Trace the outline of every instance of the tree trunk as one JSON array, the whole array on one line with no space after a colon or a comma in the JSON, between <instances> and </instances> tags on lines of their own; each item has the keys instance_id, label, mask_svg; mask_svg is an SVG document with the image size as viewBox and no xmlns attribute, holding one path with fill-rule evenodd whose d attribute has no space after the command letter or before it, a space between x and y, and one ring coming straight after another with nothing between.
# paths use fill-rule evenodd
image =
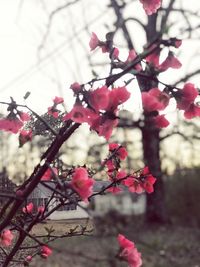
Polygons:
<instances>
[{"instance_id":1,"label":"tree trunk","mask_svg":"<svg viewBox=\"0 0 200 267\"><path fill-rule=\"evenodd\" d=\"M160 130L154 126L151 114L144 114L144 125L141 129L142 133L143 155L145 165L149 167L150 171L157 179L154 187L155 191L151 194L147 194L146 219L147 223L163 223L167 222L167 216L164 198L164 187L162 173L161 169L160 148L160 138L159 136ZM148 17L148 22L146 26L146 33L147 43L151 43L154 40L159 36L157 30L157 14ZM145 84L142 85L142 91L149 91L150 89L158 86L158 83L152 80L147 80L146 78ZM152 73L150 74L153 76L156 74Z\"/></svg>"},{"instance_id":2,"label":"tree trunk","mask_svg":"<svg viewBox=\"0 0 200 267\"><path fill-rule=\"evenodd\" d=\"M148 223L167 223L167 215L164 200L164 186L162 176L161 166L160 153L159 155L160 149L160 145L159 130L153 126L152 117L145 115L144 123L144 127L142 129L142 133L143 151L144 161L145 165L149 167L150 171L157 179L154 187L155 191L151 194L147 194L146 219Z\"/></svg>"}]
</instances>

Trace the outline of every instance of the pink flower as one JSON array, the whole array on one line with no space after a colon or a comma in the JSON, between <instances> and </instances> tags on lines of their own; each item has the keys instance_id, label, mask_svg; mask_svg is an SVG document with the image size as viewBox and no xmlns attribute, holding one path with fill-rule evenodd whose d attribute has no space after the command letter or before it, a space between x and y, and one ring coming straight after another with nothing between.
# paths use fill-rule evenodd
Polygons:
<instances>
[{"instance_id":1,"label":"pink flower","mask_svg":"<svg viewBox=\"0 0 200 267\"><path fill-rule=\"evenodd\" d=\"M49 107L48 108L48 114L53 116L54 118L58 118L59 114L59 111L53 106Z\"/></svg>"},{"instance_id":2,"label":"pink flower","mask_svg":"<svg viewBox=\"0 0 200 267\"><path fill-rule=\"evenodd\" d=\"M83 107L83 106L79 104L75 104L71 111L63 117L64 122L65 121L70 119L74 121L74 122L81 123L88 122L97 117L97 113L96 115L91 109Z\"/></svg>"},{"instance_id":3,"label":"pink flower","mask_svg":"<svg viewBox=\"0 0 200 267\"><path fill-rule=\"evenodd\" d=\"M107 119L99 125L98 130L98 132L97 130L99 136L104 136L108 141L111 136L113 131L113 129L117 126L118 122L118 119Z\"/></svg>"},{"instance_id":4,"label":"pink flower","mask_svg":"<svg viewBox=\"0 0 200 267\"><path fill-rule=\"evenodd\" d=\"M96 49L99 45L99 40L97 36L93 31L91 37L91 38L89 42L89 44L91 51Z\"/></svg>"},{"instance_id":5,"label":"pink flower","mask_svg":"<svg viewBox=\"0 0 200 267\"><path fill-rule=\"evenodd\" d=\"M52 169L50 168L48 168L46 172L44 174L41 179L41 181L49 181L54 177L54 173L56 176L58 174L58 170L57 169L53 167Z\"/></svg>"},{"instance_id":6,"label":"pink flower","mask_svg":"<svg viewBox=\"0 0 200 267\"><path fill-rule=\"evenodd\" d=\"M128 153L126 149L124 148L126 147L121 146L120 148L120 145L116 143L110 143L109 146L109 151L113 152L112 153L116 150L115 156L116 154L121 160L125 160L128 155Z\"/></svg>"},{"instance_id":7,"label":"pink flower","mask_svg":"<svg viewBox=\"0 0 200 267\"><path fill-rule=\"evenodd\" d=\"M147 15L152 15L154 12L155 14L160 7L161 5L161 0L140 0L140 1L143 5L143 7Z\"/></svg>"},{"instance_id":8,"label":"pink flower","mask_svg":"<svg viewBox=\"0 0 200 267\"><path fill-rule=\"evenodd\" d=\"M124 180L123 184L127 186L129 191L135 193L140 194L144 192L144 190L140 182L137 178L133 177L128 177L128 178Z\"/></svg>"},{"instance_id":9,"label":"pink flower","mask_svg":"<svg viewBox=\"0 0 200 267\"><path fill-rule=\"evenodd\" d=\"M109 95L110 91L108 89L106 85L95 90L90 92L89 97L89 102L92 107L97 111L101 110L105 110L107 107L109 103Z\"/></svg>"},{"instance_id":10,"label":"pink flower","mask_svg":"<svg viewBox=\"0 0 200 267\"><path fill-rule=\"evenodd\" d=\"M28 255L26 258L27 263L28 262L31 262L32 260L32 256Z\"/></svg>"},{"instance_id":11,"label":"pink flower","mask_svg":"<svg viewBox=\"0 0 200 267\"><path fill-rule=\"evenodd\" d=\"M81 90L81 86L78 82L74 82L76 83L71 84L70 88L75 92L73 93L79 93Z\"/></svg>"},{"instance_id":12,"label":"pink flower","mask_svg":"<svg viewBox=\"0 0 200 267\"><path fill-rule=\"evenodd\" d=\"M154 117L154 121L155 125L159 128L165 128L169 125L169 121L166 119L164 115L156 115L158 116Z\"/></svg>"},{"instance_id":13,"label":"pink flower","mask_svg":"<svg viewBox=\"0 0 200 267\"><path fill-rule=\"evenodd\" d=\"M139 194L145 191L148 193L152 193L154 190L153 186L156 181L156 178L152 176L153 175L149 172L149 168L147 166L136 176L131 176L124 180L123 184L127 186L130 192L135 192Z\"/></svg>"},{"instance_id":14,"label":"pink flower","mask_svg":"<svg viewBox=\"0 0 200 267\"><path fill-rule=\"evenodd\" d=\"M24 207L23 207L22 211L27 214L31 214L33 210L34 206L32 202L30 203Z\"/></svg>"},{"instance_id":15,"label":"pink flower","mask_svg":"<svg viewBox=\"0 0 200 267\"><path fill-rule=\"evenodd\" d=\"M121 87L113 88L110 92L109 96L110 102L109 100L109 104L106 110L115 110L118 106L118 105L122 104L127 101L130 97L130 92L125 88L127 87L123 86Z\"/></svg>"},{"instance_id":16,"label":"pink flower","mask_svg":"<svg viewBox=\"0 0 200 267\"><path fill-rule=\"evenodd\" d=\"M119 49L118 48L114 48L114 49L112 53L112 58L114 59L118 59L119 53Z\"/></svg>"},{"instance_id":17,"label":"pink flower","mask_svg":"<svg viewBox=\"0 0 200 267\"><path fill-rule=\"evenodd\" d=\"M165 71L169 68L178 69L182 66L181 62L176 58L172 52L169 52L169 53L166 59L160 64L158 68L160 69L158 70Z\"/></svg>"},{"instance_id":18,"label":"pink flower","mask_svg":"<svg viewBox=\"0 0 200 267\"><path fill-rule=\"evenodd\" d=\"M29 121L31 118L29 114L25 112L19 112L19 116L22 121Z\"/></svg>"},{"instance_id":19,"label":"pink flower","mask_svg":"<svg viewBox=\"0 0 200 267\"><path fill-rule=\"evenodd\" d=\"M45 207L43 206L39 206L37 210L38 210L38 213L44 213L45 209Z\"/></svg>"},{"instance_id":20,"label":"pink flower","mask_svg":"<svg viewBox=\"0 0 200 267\"><path fill-rule=\"evenodd\" d=\"M0 235L0 242L2 245L8 247L6 246L10 246L14 237L11 231L7 229L5 229L5 231L4 229Z\"/></svg>"},{"instance_id":21,"label":"pink flower","mask_svg":"<svg viewBox=\"0 0 200 267\"><path fill-rule=\"evenodd\" d=\"M196 104L194 102L196 98L199 94L198 90L195 88L194 84L190 83L186 83L183 88L182 90L178 91L176 98L177 102L177 108L181 110L184 110L184 115L186 119L192 119L193 117L200 116L200 107Z\"/></svg>"},{"instance_id":22,"label":"pink flower","mask_svg":"<svg viewBox=\"0 0 200 267\"><path fill-rule=\"evenodd\" d=\"M64 99L62 97L58 97L56 96L53 100L54 104L60 104L64 102Z\"/></svg>"},{"instance_id":23,"label":"pink flower","mask_svg":"<svg viewBox=\"0 0 200 267\"><path fill-rule=\"evenodd\" d=\"M19 139L20 147L22 146L27 142L32 140L32 131L30 130L21 130L20 132Z\"/></svg>"},{"instance_id":24,"label":"pink flower","mask_svg":"<svg viewBox=\"0 0 200 267\"><path fill-rule=\"evenodd\" d=\"M44 245L43 247L42 245L41 252L41 256L44 258L48 258L52 253L52 251L48 246Z\"/></svg>"},{"instance_id":25,"label":"pink flower","mask_svg":"<svg viewBox=\"0 0 200 267\"><path fill-rule=\"evenodd\" d=\"M149 170L148 166L145 166L142 171L140 177L142 182L142 186L147 193L152 193L154 190L153 186L156 181L156 178L152 176L152 175Z\"/></svg>"},{"instance_id":26,"label":"pink flower","mask_svg":"<svg viewBox=\"0 0 200 267\"><path fill-rule=\"evenodd\" d=\"M127 239L121 234L119 234L117 239L120 247L119 258L121 258L123 260L128 262L129 267L140 267L142 264L141 253L138 252L137 248L136 248L134 243Z\"/></svg>"},{"instance_id":27,"label":"pink flower","mask_svg":"<svg viewBox=\"0 0 200 267\"><path fill-rule=\"evenodd\" d=\"M169 95L164 92L161 91L157 88L153 88L148 92L142 92L142 101L143 107L145 111L149 112L157 110L162 110L166 108L169 103L170 98Z\"/></svg>"},{"instance_id":28,"label":"pink flower","mask_svg":"<svg viewBox=\"0 0 200 267\"><path fill-rule=\"evenodd\" d=\"M122 192L122 189L116 185L113 186L108 188L106 191L112 193L113 194L117 194Z\"/></svg>"},{"instance_id":29,"label":"pink flower","mask_svg":"<svg viewBox=\"0 0 200 267\"><path fill-rule=\"evenodd\" d=\"M92 193L92 189L94 182L95 181L91 178L89 178L88 173L86 169L87 168L80 167L75 169L73 174L72 177L71 185L74 190L78 193L82 200L84 200L86 203L88 198Z\"/></svg>"},{"instance_id":30,"label":"pink flower","mask_svg":"<svg viewBox=\"0 0 200 267\"><path fill-rule=\"evenodd\" d=\"M181 92L182 92L182 96L186 99L191 103L194 102L194 101L199 94L198 90L195 88L194 84L190 83L186 83L183 88Z\"/></svg>"},{"instance_id":31,"label":"pink flower","mask_svg":"<svg viewBox=\"0 0 200 267\"><path fill-rule=\"evenodd\" d=\"M23 126L23 122L16 117L15 118L11 118L3 119L0 120L0 130L2 130L14 133L15 134L19 132L19 131L22 127Z\"/></svg>"},{"instance_id":32,"label":"pink flower","mask_svg":"<svg viewBox=\"0 0 200 267\"><path fill-rule=\"evenodd\" d=\"M199 118L200 114L200 106L198 106L193 103L191 104L190 105L187 109L186 109L184 113L184 117L187 119L191 119L198 116Z\"/></svg>"}]
</instances>

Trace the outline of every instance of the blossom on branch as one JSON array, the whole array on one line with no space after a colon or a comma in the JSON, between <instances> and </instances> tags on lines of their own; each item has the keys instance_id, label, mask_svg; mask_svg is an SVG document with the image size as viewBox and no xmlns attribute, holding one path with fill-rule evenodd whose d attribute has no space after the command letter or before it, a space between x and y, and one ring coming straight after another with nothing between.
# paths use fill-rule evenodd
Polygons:
<instances>
[{"instance_id":1,"label":"blossom on branch","mask_svg":"<svg viewBox=\"0 0 200 267\"><path fill-rule=\"evenodd\" d=\"M22 211L27 214L31 214L33 210L34 206L32 202L30 203L24 207L23 207Z\"/></svg>"},{"instance_id":2,"label":"blossom on branch","mask_svg":"<svg viewBox=\"0 0 200 267\"><path fill-rule=\"evenodd\" d=\"M161 6L161 0L140 0L140 1L143 5L143 7L147 15L152 15L152 14L157 12L157 11Z\"/></svg>"},{"instance_id":3,"label":"blossom on branch","mask_svg":"<svg viewBox=\"0 0 200 267\"><path fill-rule=\"evenodd\" d=\"M111 153L115 153L116 156L120 158L120 160L125 160L127 158L128 154L128 153L125 147L122 146L116 143L110 143L109 146L109 150Z\"/></svg>"},{"instance_id":4,"label":"blossom on branch","mask_svg":"<svg viewBox=\"0 0 200 267\"><path fill-rule=\"evenodd\" d=\"M97 36L93 31L91 37L91 38L89 42L89 44L91 51L96 49L99 45L100 42Z\"/></svg>"},{"instance_id":5,"label":"blossom on branch","mask_svg":"<svg viewBox=\"0 0 200 267\"><path fill-rule=\"evenodd\" d=\"M195 102L196 99L199 94L198 90L195 88L194 84L190 83L186 83L183 88L183 89L175 93L175 97L177 102L177 108L181 110L184 110L184 115L186 119L191 119L194 117L200 116L200 106L198 106Z\"/></svg>"},{"instance_id":6,"label":"blossom on branch","mask_svg":"<svg viewBox=\"0 0 200 267\"><path fill-rule=\"evenodd\" d=\"M142 102L144 110L148 112L154 111L158 110L157 111L163 110L167 107L169 103L170 97L167 93L161 91L157 88L153 88L147 92L142 92Z\"/></svg>"},{"instance_id":7,"label":"blossom on branch","mask_svg":"<svg viewBox=\"0 0 200 267\"><path fill-rule=\"evenodd\" d=\"M0 235L0 244L2 244L2 245L7 247L10 246L14 237L12 233L9 229L5 229Z\"/></svg>"},{"instance_id":8,"label":"blossom on branch","mask_svg":"<svg viewBox=\"0 0 200 267\"><path fill-rule=\"evenodd\" d=\"M19 132L19 131L22 127L23 126L23 122L16 117L14 117L10 118L12 117L5 119L1 119L0 122L0 130L2 130L14 133L15 134Z\"/></svg>"},{"instance_id":9,"label":"blossom on branch","mask_svg":"<svg viewBox=\"0 0 200 267\"><path fill-rule=\"evenodd\" d=\"M41 256L44 258L48 258L52 253L52 251L48 246L44 245L43 247L42 245L41 252Z\"/></svg>"},{"instance_id":10,"label":"blossom on branch","mask_svg":"<svg viewBox=\"0 0 200 267\"><path fill-rule=\"evenodd\" d=\"M48 168L46 172L44 174L41 179L41 181L49 181L54 178L54 175L58 175L58 171L57 168L53 167L52 168Z\"/></svg>"},{"instance_id":11,"label":"blossom on branch","mask_svg":"<svg viewBox=\"0 0 200 267\"><path fill-rule=\"evenodd\" d=\"M94 180L88 176L88 173L86 168L82 167L79 167L75 169L73 174L72 177L71 185L73 189L77 192L83 201L87 202L89 195L90 197L93 191L93 188Z\"/></svg>"},{"instance_id":12,"label":"blossom on branch","mask_svg":"<svg viewBox=\"0 0 200 267\"><path fill-rule=\"evenodd\" d=\"M118 256L120 259L125 261L128 262L128 266L131 267L139 267L142 265L141 252L140 254L135 246L135 244L126 238L121 234L119 234L117 239L120 247L120 252L119 250Z\"/></svg>"}]
</instances>

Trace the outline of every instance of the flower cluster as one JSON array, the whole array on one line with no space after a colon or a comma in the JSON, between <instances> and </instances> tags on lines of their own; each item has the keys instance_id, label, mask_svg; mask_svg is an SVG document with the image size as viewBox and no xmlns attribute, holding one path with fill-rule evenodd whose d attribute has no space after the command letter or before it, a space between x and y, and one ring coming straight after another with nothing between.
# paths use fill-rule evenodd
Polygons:
<instances>
[{"instance_id":1,"label":"flower cluster","mask_svg":"<svg viewBox=\"0 0 200 267\"><path fill-rule=\"evenodd\" d=\"M57 105L61 104L65 101L64 100L62 97L58 97L56 96L53 100L53 104L54 102L53 106L49 107L48 110L48 114L52 115L54 118L58 118L59 114L60 111L57 109Z\"/></svg>"},{"instance_id":2,"label":"flower cluster","mask_svg":"<svg viewBox=\"0 0 200 267\"><path fill-rule=\"evenodd\" d=\"M124 185L126 185L128 188L130 192L131 192L141 193L145 191L148 193L152 193L154 191L154 187L153 187L156 181L156 179L150 172L148 167L146 166L140 171L135 174L137 175L129 175L129 177L123 181Z\"/></svg>"},{"instance_id":3,"label":"flower cluster","mask_svg":"<svg viewBox=\"0 0 200 267\"><path fill-rule=\"evenodd\" d=\"M140 254L135 246L135 244L126 238L121 234L119 234L118 237L118 241L120 248L120 250L118 256L120 259L125 261L128 262L128 266L131 267L139 267L142 265L141 252Z\"/></svg>"},{"instance_id":4,"label":"flower cluster","mask_svg":"<svg viewBox=\"0 0 200 267\"><path fill-rule=\"evenodd\" d=\"M170 96L166 93L162 91L161 91L157 88L153 88L147 92L142 92L142 101L143 107L145 112L160 111L164 110L168 105L169 104ZM154 117L154 122L157 127L162 128L167 127L169 124L168 120L166 119L164 115L158 115Z\"/></svg>"},{"instance_id":5,"label":"flower cluster","mask_svg":"<svg viewBox=\"0 0 200 267\"><path fill-rule=\"evenodd\" d=\"M126 88L127 87L118 87L111 90L106 86L101 87L93 90L86 91L82 90L83 91L78 91L77 101L70 112L63 117L65 121L70 119L75 122L80 123L88 123L91 129L97 132L99 136L104 136L108 140L112 134L113 128L118 124L117 113L119 109L118 106L122 104L128 100L130 96L130 94ZM71 88L75 88L72 85Z\"/></svg>"},{"instance_id":6,"label":"flower cluster","mask_svg":"<svg viewBox=\"0 0 200 267\"><path fill-rule=\"evenodd\" d=\"M18 133L23 126L25 121L31 120L30 119L30 115L27 113L19 111L15 108L12 108L12 104L10 107L10 112L8 116L6 118L0 119L0 130L5 130L3 131L11 132L15 134Z\"/></svg>"}]
</instances>

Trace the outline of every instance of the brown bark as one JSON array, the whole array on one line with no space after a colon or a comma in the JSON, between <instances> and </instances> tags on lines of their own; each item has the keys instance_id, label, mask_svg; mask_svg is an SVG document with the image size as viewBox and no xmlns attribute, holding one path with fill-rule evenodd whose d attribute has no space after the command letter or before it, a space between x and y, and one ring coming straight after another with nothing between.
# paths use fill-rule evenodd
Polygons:
<instances>
[{"instance_id":1,"label":"brown bark","mask_svg":"<svg viewBox=\"0 0 200 267\"><path fill-rule=\"evenodd\" d=\"M142 137L143 149L144 163L149 167L150 171L157 179L154 188L154 192L151 194L147 194L147 198L146 215L145 213L147 223L163 223L167 222L167 216L164 198L164 186L162 176L161 166L160 153L160 146L159 129L153 126L152 118L145 114L144 126L142 129Z\"/></svg>"}]
</instances>

